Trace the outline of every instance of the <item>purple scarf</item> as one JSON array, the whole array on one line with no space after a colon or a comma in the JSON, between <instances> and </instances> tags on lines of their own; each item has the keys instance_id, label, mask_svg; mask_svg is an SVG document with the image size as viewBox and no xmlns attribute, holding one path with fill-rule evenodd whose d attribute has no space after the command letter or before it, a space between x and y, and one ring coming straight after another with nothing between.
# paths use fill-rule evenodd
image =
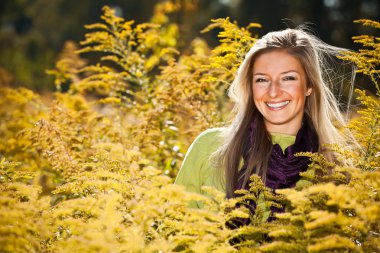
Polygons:
<instances>
[{"instance_id":1,"label":"purple scarf","mask_svg":"<svg viewBox=\"0 0 380 253\"><path fill-rule=\"evenodd\" d=\"M303 124L296 136L295 143L287 148L283 152L279 144L274 144L271 151L266 178L266 186L274 190L294 187L296 183L300 178L299 173L305 171L310 161L308 157L300 156L296 157L295 154L301 152L317 152L319 147L317 134L313 128L309 126L308 120L304 120ZM241 170L239 170L239 174L238 189L247 189L249 186L243 186L244 179L242 175L247 168L247 162L249 155L249 151L253 144L253 137L255 133L256 124L254 120L251 125L249 137L247 141L247 145L245 145L243 158L244 160L244 164Z\"/></svg>"},{"instance_id":2,"label":"purple scarf","mask_svg":"<svg viewBox=\"0 0 380 253\"><path fill-rule=\"evenodd\" d=\"M307 168L310 161L308 157L300 156L296 157L295 154L301 152L317 152L319 145L318 137L309 120L305 117L303 124L296 136L295 143L287 148L283 152L279 144L274 144L271 150L271 154L269 159L265 185L273 190L294 187L300 177L299 173L306 171ZM244 165L238 174L238 189L248 189L249 182L243 186L244 179L243 174L247 168L247 163L249 155L249 151L253 144L256 126L257 124L255 119L251 125L249 136L243 152ZM272 207L271 209L272 213L280 212L284 212L284 208L276 208ZM253 213L257 205L254 203L249 208ZM268 221L275 219L271 215Z\"/></svg>"}]
</instances>

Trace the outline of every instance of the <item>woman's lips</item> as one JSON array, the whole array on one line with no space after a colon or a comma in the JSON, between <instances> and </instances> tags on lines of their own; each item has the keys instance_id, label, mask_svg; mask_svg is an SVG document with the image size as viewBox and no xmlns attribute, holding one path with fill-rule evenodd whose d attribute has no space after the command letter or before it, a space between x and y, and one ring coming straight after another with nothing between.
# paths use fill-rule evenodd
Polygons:
<instances>
[{"instance_id":1,"label":"woman's lips","mask_svg":"<svg viewBox=\"0 0 380 253\"><path fill-rule=\"evenodd\" d=\"M288 101L278 102L265 102L265 103L270 109L274 110L278 110L283 108L290 103L290 100L286 100Z\"/></svg>"}]
</instances>

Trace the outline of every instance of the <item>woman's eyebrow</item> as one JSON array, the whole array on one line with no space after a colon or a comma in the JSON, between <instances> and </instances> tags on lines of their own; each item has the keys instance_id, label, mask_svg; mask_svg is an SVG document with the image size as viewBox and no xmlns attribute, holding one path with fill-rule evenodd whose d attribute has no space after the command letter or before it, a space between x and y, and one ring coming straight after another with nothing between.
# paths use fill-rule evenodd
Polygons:
<instances>
[{"instance_id":1,"label":"woman's eyebrow","mask_svg":"<svg viewBox=\"0 0 380 253\"><path fill-rule=\"evenodd\" d=\"M292 72L294 72L298 74L298 71L294 70L286 70L286 71L279 73L282 74L286 74ZM260 75L264 75L265 76L269 74L262 73L260 72L256 72L258 73L253 73L253 76Z\"/></svg>"},{"instance_id":2,"label":"woman's eyebrow","mask_svg":"<svg viewBox=\"0 0 380 253\"><path fill-rule=\"evenodd\" d=\"M286 73L294 72L298 74L298 71L294 70L288 70L281 73L282 74L288 74Z\"/></svg>"}]
</instances>

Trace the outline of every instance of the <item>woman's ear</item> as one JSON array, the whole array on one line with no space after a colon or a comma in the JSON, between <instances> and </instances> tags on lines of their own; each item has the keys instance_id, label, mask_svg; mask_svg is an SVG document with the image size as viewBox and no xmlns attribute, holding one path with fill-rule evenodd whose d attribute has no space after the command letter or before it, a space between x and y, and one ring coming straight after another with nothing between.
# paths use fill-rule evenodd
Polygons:
<instances>
[{"instance_id":1,"label":"woman's ear","mask_svg":"<svg viewBox=\"0 0 380 253\"><path fill-rule=\"evenodd\" d=\"M309 96L312 92L312 88L308 88L306 94L306 96Z\"/></svg>"}]
</instances>

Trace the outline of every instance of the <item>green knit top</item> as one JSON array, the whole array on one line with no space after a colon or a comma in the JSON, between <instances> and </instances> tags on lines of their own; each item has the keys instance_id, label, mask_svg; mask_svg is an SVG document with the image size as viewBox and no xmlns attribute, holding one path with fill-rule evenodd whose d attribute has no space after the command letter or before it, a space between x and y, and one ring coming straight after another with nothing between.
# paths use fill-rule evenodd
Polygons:
<instances>
[{"instance_id":1,"label":"green knit top","mask_svg":"<svg viewBox=\"0 0 380 253\"><path fill-rule=\"evenodd\" d=\"M202 186L211 186L221 191L224 191L224 186L218 183L215 167L210 159L212 154L218 149L222 143L222 139L221 134L223 130L222 128L212 128L201 133L194 141L189 148L183 162L174 184L184 185L188 191L195 192L201 194L206 195L202 190ZM273 144L279 144L283 151L290 145L294 144L296 137L291 135L276 133L271 133L272 141Z\"/></svg>"}]
</instances>

